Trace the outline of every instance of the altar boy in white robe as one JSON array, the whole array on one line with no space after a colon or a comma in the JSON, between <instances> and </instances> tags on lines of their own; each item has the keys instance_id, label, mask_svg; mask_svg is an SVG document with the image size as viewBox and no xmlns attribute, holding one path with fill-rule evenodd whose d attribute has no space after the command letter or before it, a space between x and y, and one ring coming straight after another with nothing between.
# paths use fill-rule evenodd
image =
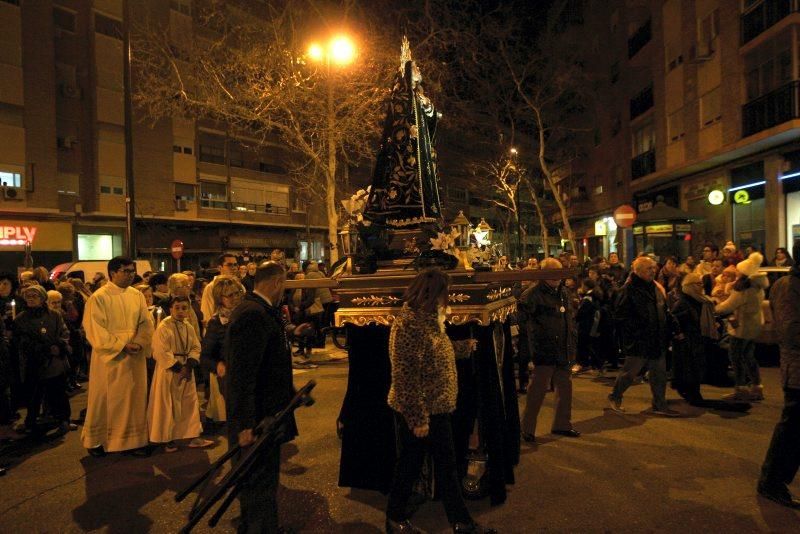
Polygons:
<instances>
[{"instance_id":1,"label":"altar boy in white robe","mask_svg":"<svg viewBox=\"0 0 800 534\"><path fill-rule=\"evenodd\" d=\"M200 342L194 329L188 320L191 306L188 296L173 296L169 302L170 316L160 322L153 337L153 356L156 362L150 394L148 410L148 421L150 441L159 444L163 444L166 452L175 452L179 448L175 440L190 440L188 444L190 448L206 447L214 443L199 437L202 432L199 409L199 403L193 370L199 366Z\"/></svg>"},{"instance_id":2,"label":"altar boy in white robe","mask_svg":"<svg viewBox=\"0 0 800 534\"><path fill-rule=\"evenodd\" d=\"M92 456L103 456L108 452L128 451L137 456L149 455L146 413L147 387L146 359L150 352L153 324L144 296L130 286L136 273L135 263L130 258L114 257L108 263L109 282L95 292L86 302L83 323L87 339L92 348L89 378L87 413L82 434L82 444Z\"/></svg>"}]
</instances>

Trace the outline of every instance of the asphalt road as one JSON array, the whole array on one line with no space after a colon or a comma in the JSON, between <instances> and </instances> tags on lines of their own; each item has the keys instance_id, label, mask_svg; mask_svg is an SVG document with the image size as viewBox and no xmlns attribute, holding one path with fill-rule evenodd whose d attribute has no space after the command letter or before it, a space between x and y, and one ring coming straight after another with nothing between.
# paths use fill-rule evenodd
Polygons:
<instances>
[{"instance_id":1,"label":"asphalt road","mask_svg":"<svg viewBox=\"0 0 800 534\"><path fill-rule=\"evenodd\" d=\"M800 514L756 497L755 482L781 405L777 368L763 370L767 400L754 405L748 414L690 408L679 399L670 404L686 416L668 420L639 413L650 406L648 385L633 386L624 400L629 413L623 417L603 409L611 381L588 377L575 378L574 423L584 436L574 440L543 434L537 446L525 445L506 504L490 508L488 500L468 503L476 519L505 532L800 532ZM192 502L174 503L174 496L227 449L224 437L211 450L184 450L171 454L158 451L148 460L112 454L99 460L86 455L79 442L78 431L13 457L7 476L0 478L0 532L175 532L181 527ZM300 532L382 533L385 497L378 493L337 487L339 447L334 424L346 386L347 361L327 363L295 376L298 386L310 378L317 378L316 405L297 411L301 437L284 447L280 497L282 522ZM423 504L413 521L429 532L449 531L440 502ZM235 504L215 531L232 533L238 509ZM549 429L553 412L551 395L541 413L540 432ZM85 393L72 398L74 414L86 404ZM728 391L704 386L705 397L716 398ZM800 495L800 484L794 482L793 491ZM195 532L210 531L205 525Z\"/></svg>"}]
</instances>

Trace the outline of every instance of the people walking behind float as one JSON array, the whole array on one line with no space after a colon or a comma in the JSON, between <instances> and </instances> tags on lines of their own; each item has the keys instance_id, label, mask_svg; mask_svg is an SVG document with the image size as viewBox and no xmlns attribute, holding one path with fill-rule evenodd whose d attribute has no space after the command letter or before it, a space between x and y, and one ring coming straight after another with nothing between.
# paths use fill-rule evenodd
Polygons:
<instances>
[{"instance_id":1,"label":"people walking behind float","mask_svg":"<svg viewBox=\"0 0 800 534\"><path fill-rule=\"evenodd\" d=\"M705 372L707 355L711 354L713 345L719 338L719 334L714 314L714 302L703 293L702 277L698 274L690 273L683 278L677 300L671 310L679 325L685 339L673 342L673 375L672 384L674 389L693 406L702 406L704 401L700 389Z\"/></svg>"},{"instance_id":2,"label":"people walking behind float","mask_svg":"<svg viewBox=\"0 0 800 534\"><path fill-rule=\"evenodd\" d=\"M60 434L78 428L70 423L71 410L67 392L67 383L69 340L69 333L60 313L49 308L47 304L47 293L43 287L38 285L30 285L21 292L26 304L26 311L17 315L14 324L14 346L23 363L25 380L29 387L28 412L25 421L25 429L29 432L38 432L37 419L43 401L47 403L52 417L58 422Z\"/></svg>"},{"instance_id":3,"label":"people walking behind float","mask_svg":"<svg viewBox=\"0 0 800 534\"><path fill-rule=\"evenodd\" d=\"M800 464L800 304L800 267L793 265L789 274L779 279L771 289L770 303L779 336L781 379L784 395L784 405L780 420L775 427L769 448L764 461L758 486L758 492L761 496L792 508L800 508L800 501L794 498L787 488L795 478ZM796 257L800 252L800 241L796 241L793 250Z\"/></svg>"},{"instance_id":4,"label":"people walking behind float","mask_svg":"<svg viewBox=\"0 0 800 534\"><path fill-rule=\"evenodd\" d=\"M70 361L75 374L74 377L77 382L82 382L88 380L88 368L87 351L85 337L82 326L82 320L83 316L82 311L76 300L76 292L73 286L68 283L62 282L57 285L57 291L62 295L62 314L70 334L70 344L71 350Z\"/></svg>"},{"instance_id":5,"label":"people walking behind float","mask_svg":"<svg viewBox=\"0 0 800 534\"><path fill-rule=\"evenodd\" d=\"M212 294L217 311L208 322L201 344L200 362L204 369L209 375L209 395L205 413L206 419L216 424L224 423L227 419L224 395L224 386L227 369L226 357L224 353L224 343L230 317L234 309L238 306L245 294L245 288L235 277L224 275L217 277Z\"/></svg>"},{"instance_id":6,"label":"people walking behind float","mask_svg":"<svg viewBox=\"0 0 800 534\"><path fill-rule=\"evenodd\" d=\"M213 286L217 277L216 276L203 288L201 300L201 314L203 322L206 323L209 321L216 311L213 296L212 297ZM218 261L219 272L218 276L223 275L236 277L238 270L238 263L235 255L229 253L225 253L219 256Z\"/></svg>"},{"instance_id":7,"label":"people walking behind float","mask_svg":"<svg viewBox=\"0 0 800 534\"><path fill-rule=\"evenodd\" d=\"M755 356L755 340L761 333L764 322L762 303L765 298L765 290L768 286L768 280L765 273L759 273L759 269L764 257L759 253L754 253L735 266L739 274L728 299L716 305L715 312L720 315L729 315L727 329L730 339L729 354L734 373L735 389L733 394L726 396L726 400L739 401L743 402L764 399L759 366Z\"/></svg>"},{"instance_id":8,"label":"people walking behind float","mask_svg":"<svg viewBox=\"0 0 800 534\"><path fill-rule=\"evenodd\" d=\"M412 280L403 297L404 303L390 329L389 350L391 366L391 384L387 402L394 412L399 444L399 451L388 501L386 527L387 533L400 532L421 532L409 522L408 502L420 474L426 450L433 456L435 484L440 495L449 521L455 532L494 532L475 524L464 503L457 473L450 415L455 409L458 385L456 374L456 352L468 354L475 348L475 340L451 341L445 332L445 323L450 277L437 269L428 269L421 272Z\"/></svg>"},{"instance_id":9,"label":"people walking behind float","mask_svg":"<svg viewBox=\"0 0 800 534\"><path fill-rule=\"evenodd\" d=\"M535 441L536 424L544 398L552 383L554 387L556 407L552 433L569 437L579 437L580 433L572 427L571 418L572 396L571 367L576 348L575 306L568 291L561 280L543 280L538 284L525 290L521 296L519 306L524 309L526 316L526 326L530 352L534 365L521 424L523 440L530 442ZM540 264L541 270L562 269L562 264L554 258L546 258Z\"/></svg>"},{"instance_id":10,"label":"people walking behind float","mask_svg":"<svg viewBox=\"0 0 800 534\"><path fill-rule=\"evenodd\" d=\"M631 273L627 282L621 289L617 305L615 319L622 339L622 353L625 358L625 363L615 383L613 392L608 396L611 409L617 412L623 412L622 403L624 393L634 382L641 370L648 366L650 372L649 381L652 394L652 414L674 417L680 414L669 408L666 399L666 354L673 334L678 333L679 329L666 304L666 296L654 281L656 270L656 262L649 257L643 256L634 260Z\"/></svg>"},{"instance_id":11,"label":"people walking behind float","mask_svg":"<svg viewBox=\"0 0 800 534\"><path fill-rule=\"evenodd\" d=\"M153 357L156 363L148 406L148 416L149 438L152 443L163 444L166 452L174 452L178 450L177 440L190 440L188 444L190 448L208 447L214 442L200 438L202 427L200 420L199 403L193 370L200 365L200 343L193 327L188 320L191 306L188 295L172 296L169 303L170 315L161 321L155 332L153 339Z\"/></svg>"},{"instance_id":12,"label":"people walking behind float","mask_svg":"<svg viewBox=\"0 0 800 534\"><path fill-rule=\"evenodd\" d=\"M81 388L81 384L76 381L76 366L72 356L72 344L70 343L71 337L69 327L64 319L63 306L63 297L61 293L55 289L47 291L47 307L52 311L60 315L67 328L68 336L67 346L68 345L66 365L67 370L66 377L66 387L68 393L73 393Z\"/></svg>"},{"instance_id":13,"label":"people walking behind float","mask_svg":"<svg viewBox=\"0 0 800 534\"><path fill-rule=\"evenodd\" d=\"M83 445L92 456L104 456L106 452L128 451L137 456L149 456L146 406L147 398L147 381L146 360L149 355L153 334L153 324L143 295L130 286L135 270L134 260L124 257L116 257L108 262L109 283L93 294L86 304L83 326L92 349L89 380L87 413L82 435Z\"/></svg>"},{"instance_id":14,"label":"people walking behind float","mask_svg":"<svg viewBox=\"0 0 800 534\"><path fill-rule=\"evenodd\" d=\"M603 321L603 311L601 306L602 295L596 287L595 282L587 278L582 281L579 289L580 303L575 318L578 334L576 355L581 369L592 369L602 372L603 366L603 347L601 347L601 339L606 321Z\"/></svg>"}]
</instances>

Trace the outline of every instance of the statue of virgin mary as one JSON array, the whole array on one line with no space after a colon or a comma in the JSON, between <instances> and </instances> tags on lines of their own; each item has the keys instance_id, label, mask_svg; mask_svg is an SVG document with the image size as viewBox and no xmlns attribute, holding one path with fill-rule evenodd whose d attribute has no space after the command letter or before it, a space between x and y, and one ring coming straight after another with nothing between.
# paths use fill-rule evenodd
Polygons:
<instances>
[{"instance_id":1,"label":"statue of virgin mary","mask_svg":"<svg viewBox=\"0 0 800 534\"><path fill-rule=\"evenodd\" d=\"M439 193L435 150L433 146L437 119L437 113L430 99L425 95L421 84L422 78L416 63L412 60L408 41L404 36L401 54L401 65L395 78L384 126L382 140L373 174L371 191L364 214L364 218L391 228L412 228L424 223L442 222Z\"/></svg>"}]
</instances>

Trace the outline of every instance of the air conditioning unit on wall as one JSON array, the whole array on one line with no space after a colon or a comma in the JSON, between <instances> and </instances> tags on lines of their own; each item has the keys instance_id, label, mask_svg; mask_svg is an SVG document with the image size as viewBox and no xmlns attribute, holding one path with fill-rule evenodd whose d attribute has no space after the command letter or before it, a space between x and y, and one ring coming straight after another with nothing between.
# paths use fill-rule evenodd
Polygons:
<instances>
[{"instance_id":1,"label":"air conditioning unit on wall","mask_svg":"<svg viewBox=\"0 0 800 534\"><path fill-rule=\"evenodd\" d=\"M8 186L2 186L3 198L6 200L25 200L25 191L23 188Z\"/></svg>"}]
</instances>

